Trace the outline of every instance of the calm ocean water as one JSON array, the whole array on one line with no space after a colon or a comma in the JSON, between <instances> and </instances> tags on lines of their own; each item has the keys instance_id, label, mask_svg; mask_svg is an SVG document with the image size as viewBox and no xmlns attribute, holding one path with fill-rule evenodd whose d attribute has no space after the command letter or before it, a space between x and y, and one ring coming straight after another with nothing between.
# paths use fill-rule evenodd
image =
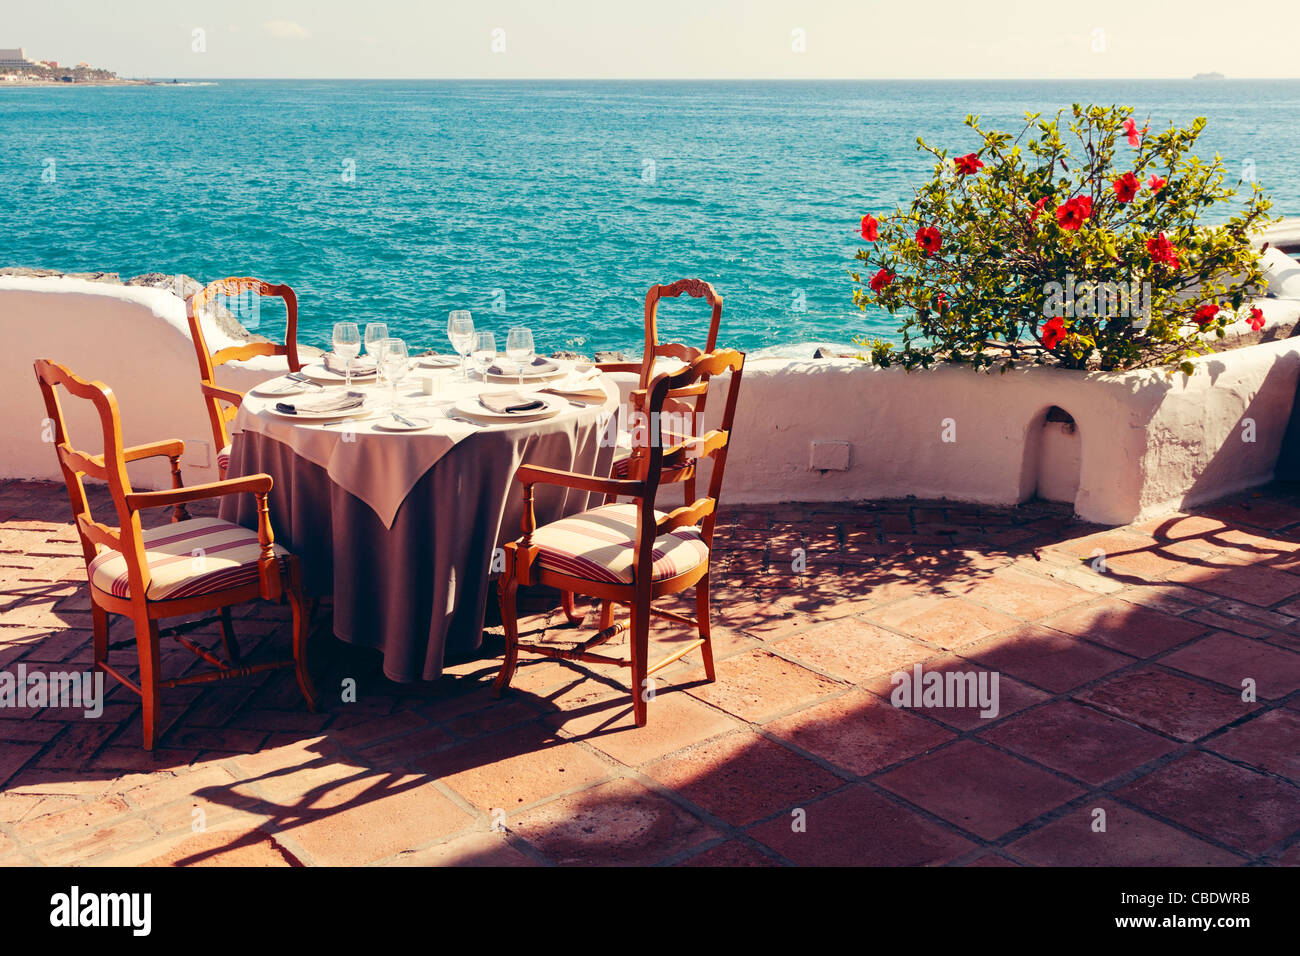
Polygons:
<instances>
[{"instance_id":1,"label":"calm ocean water","mask_svg":"<svg viewBox=\"0 0 1300 956\"><path fill-rule=\"evenodd\" d=\"M917 135L965 151L978 145L961 120L978 112L990 126L1014 127L1026 110L1052 111L1075 101L1130 104L1157 126L1208 116L1202 155L1221 154L1234 179L1249 168L1274 198L1276 214L1300 215L1300 81L1186 82L588 82L222 81L218 85L0 90L0 264L119 272L124 277L150 271L187 273L203 280L244 273L290 283L299 293L303 341L324 345L334 320L385 321L414 345L450 350L444 335L447 310L469 307L482 328L533 327L539 349L640 349L643 291L654 282L699 274L726 296L723 341L750 350L810 343L848 343L855 334L890 335L888 315L863 315L852 306L851 267L859 216L905 203L930 166L914 146ZM689 336L697 311L662 309L668 333Z\"/></svg>"}]
</instances>

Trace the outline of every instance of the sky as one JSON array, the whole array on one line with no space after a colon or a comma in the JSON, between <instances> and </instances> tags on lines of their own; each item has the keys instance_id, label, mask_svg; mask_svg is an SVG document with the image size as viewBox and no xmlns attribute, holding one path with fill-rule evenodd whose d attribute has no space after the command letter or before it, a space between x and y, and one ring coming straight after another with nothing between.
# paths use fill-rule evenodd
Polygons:
<instances>
[{"instance_id":1,"label":"sky","mask_svg":"<svg viewBox=\"0 0 1300 956\"><path fill-rule=\"evenodd\" d=\"M23 46L30 57L67 63L87 62L125 75L161 78L526 78L661 79L1180 78L1214 70L1232 77L1296 77L1299 73L1300 3L1290 0L1259 6L1202 0L762 0L229 0L8 0L0 25L0 47Z\"/></svg>"}]
</instances>

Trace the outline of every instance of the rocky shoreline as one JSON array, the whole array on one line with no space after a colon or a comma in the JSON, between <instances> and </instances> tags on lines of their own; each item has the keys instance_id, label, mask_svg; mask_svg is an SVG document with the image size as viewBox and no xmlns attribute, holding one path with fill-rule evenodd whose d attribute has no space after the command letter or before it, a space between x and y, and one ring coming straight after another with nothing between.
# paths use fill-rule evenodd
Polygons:
<instances>
[{"instance_id":1,"label":"rocky shoreline","mask_svg":"<svg viewBox=\"0 0 1300 956\"><path fill-rule=\"evenodd\" d=\"M125 86L145 86L160 85L159 81L134 79L61 80L57 79L24 79L0 80L0 90L8 88L47 88Z\"/></svg>"}]
</instances>

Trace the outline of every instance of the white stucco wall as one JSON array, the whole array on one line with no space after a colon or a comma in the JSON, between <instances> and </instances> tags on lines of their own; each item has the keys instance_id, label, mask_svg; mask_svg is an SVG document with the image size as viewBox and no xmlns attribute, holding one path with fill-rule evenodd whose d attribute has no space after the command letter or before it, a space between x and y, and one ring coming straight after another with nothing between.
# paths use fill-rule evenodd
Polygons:
<instances>
[{"instance_id":1,"label":"white stucco wall","mask_svg":"<svg viewBox=\"0 0 1300 956\"><path fill-rule=\"evenodd\" d=\"M830 501L912 496L1010 505L1031 496L1041 482L1047 494L1070 483L1066 458L1079 457L1076 511L1087 520L1118 524L1215 497L1271 479L1300 373L1300 339L1288 338L1200 358L1193 377L1153 371L1103 375L1041 368L990 375L952 366L917 373L872 368L857 359L753 360L746 365L724 495L730 502ZM113 387L120 405L128 444L178 437L187 442L186 482L215 480L215 451L197 383L197 368L180 298L167 291L63 279L0 278L0 372L7 387L0 394L0 477L60 479L54 451L40 439L45 414L31 365L46 356ZM223 367L219 380L243 390L284 365L268 358L252 369ZM85 410L65 402L76 443L98 452L99 428ZM813 468L813 442L848 443L850 449L845 470ZM141 488L163 486L169 481L165 463L132 465L133 479ZM1077 423L1072 436L1055 427L1043 446L1045 412L1056 404ZM1297 303L1263 302L1270 324L1294 319ZM205 330L214 351L230 343L217 329ZM833 445L818 462L834 464L844 445ZM1253 442L1241 441L1246 418L1253 420ZM709 410L715 420L721 404L715 399Z\"/></svg>"},{"instance_id":2,"label":"white stucco wall","mask_svg":"<svg viewBox=\"0 0 1300 956\"><path fill-rule=\"evenodd\" d=\"M952 365L914 372L873 368L858 359L785 360L761 359L746 362L723 498L734 503L859 500L913 496L1007 505L1027 500L1043 484L1048 497L1068 481L1061 457L1079 457L1075 510L1083 519L1118 525L1271 481L1300 375L1300 338L1286 338L1198 358L1192 377L1153 370L1108 375L1038 367L991 375ZM851 450L846 471L811 468L813 442L849 443ZM1262 299L1268 332L1295 322L1300 302ZM1074 435L1050 434L1043 449L1045 417L1052 405L1063 409L1076 420ZM1245 418L1253 419L1253 442L1242 441ZM710 404L705 427L715 425L721 409ZM633 377L622 380L625 399Z\"/></svg>"},{"instance_id":3,"label":"white stucco wall","mask_svg":"<svg viewBox=\"0 0 1300 956\"><path fill-rule=\"evenodd\" d=\"M129 445L176 437L186 441L185 479L190 485L217 479L216 450L199 389L197 363L181 299L169 291L63 278L0 277L0 380L5 384L0 396L0 478L43 478L62 480L54 450L41 439L46 414L33 369L36 358L51 358L84 378L102 381L113 389L120 408L125 442ZM73 445L95 453L102 451L102 433L92 406L61 394ZM171 474L165 458L131 464L132 481L140 488L169 487ZM273 372L223 366L217 379L243 390ZM234 342L210 323L204 325L208 344L215 351ZM285 366L282 359L258 359L256 365L267 370Z\"/></svg>"}]
</instances>

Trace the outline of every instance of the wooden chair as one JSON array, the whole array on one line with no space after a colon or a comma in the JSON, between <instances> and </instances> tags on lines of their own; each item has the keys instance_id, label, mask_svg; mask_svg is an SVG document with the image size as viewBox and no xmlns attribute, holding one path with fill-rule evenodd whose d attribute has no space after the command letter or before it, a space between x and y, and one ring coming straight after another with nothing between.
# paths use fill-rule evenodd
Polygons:
<instances>
[{"instance_id":1,"label":"wooden chair","mask_svg":"<svg viewBox=\"0 0 1300 956\"><path fill-rule=\"evenodd\" d=\"M99 382L89 382L47 359L35 361L35 371L54 430L55 448L67 487L87 567L91 598L94 668L111 675L143 699L143 748L153 750L160 728L160 689L240 677L276 668L293 668L309 708L315 709L315 694L305 660L308 625L297 559L274 543L268 505L272 477L259 474L184 488L179 463L185 445L177 439L124 448L118 407L111 389ZM286 596L292 608L292 659L243 665L231 625L229 606L255 599L277 600ZM96 406L103 431L103 454L78 451L70 444L57 387ZM259 517L257 532L217 518L190 518L186 503L245 491L257 496ZM172 637L216 668L165 681L160 674L159 638L162 634ZM109 646L109 614L128 616L133 623L139 667L138 683L108 662L108 651L130 645L130 640ZM129 481L126 463L160 455L171 460L172 490L134 492ZM83 480L87 475L107 482L118 517L116 529L93 520ZM183 632L219 619L226 661L182 637ZM143 529L140 510L166 506L173 508L172 524ZM159 631L159 619L217 609L220 615Z\"/></svg>"},{"instance_id":2,"label":"wooden chair","mask_svg":"<svg viewBox=\"0 0 1300 956\"><path fill-rule=\"evenodd\" d=\"M647 719L647 680L651 675L699 646L708 682L715 679L709 624L709 574L711 545L744 358L740 352L729 350L692 356L683 371L659 375L632 395L634 414L645 415L644 439L633 444L631 478L598 478L537 466L522 465L515 476L524 485L523 537L506 545L505 570L498 584L506 639L505 658L494 686L499 694L510 684L521 649L558 659L620 665L631 668L635 724L643 727ZM600 629L590 638L570 648L519 642L516 600L517 587L541 584L605 601ZM670 399L706 395L711 377L730 371L731 375L720 426L704 435L670 444L663 440L662 415ZM534 511L534 485L540 483L631 499L633 503L607 504L538 528ZM712 459L708 495L666 514L654 509L656 495L664 473L694 474L699 460ZM699 636L651 666L648 661L649 626L651 614L697 627ZM651 607L654 599L695 587L697 619ZM591 651L630 628L630 659L618 659ZM630 622L612 622L614 604L630 607Z\"/></svg>"},{"instance_id":3,"label":"wooden chair","mask_svg":"<svg viewBox=\"0 0 1300 956\"><path fill-rule=\"evenodd\" d=\"M243 393L217 385L215 381L215 368L230 361L237 361L265 355L286 356L290 373L300 371L303 365L299 357L296 337L297 325L297 298L291 287L283 284L273 285L259 279L248 277L230 277L210 283L187 300L187 316L198 359L202 392L212 428L220 478L225 478L231 451L231 441L226 423L234 419L243 398ZM284 299L287 315L285 343L252 342L226 348L215 354L210 354L203 334L201 318L217 295L232 296L247 292Z\"/></svg>"},{"instance_id":4,"label":"wooden chair","mask_svg":"<svg viewBox=\"0 0 1300 956\"><path fill-rule=\"evenodd\" d=\"M709 283L697 278L678 280L672 283L654 285L646 292L644 312L645 343L642 360L638 362L598 363L598 368L605 372L630 372L638 374L638 389L648 389L657 359L674 358L687 363L694 356L715 351L724 300ZM704 299L711 308L711 316L703 351L678 343L661 343L659 339L657 313L659 301L663 298L676 298L683 295ZM705 409L705 394L694 400L670 399L667 411L691 415L694 424L698 424ZM685 501L695 501L694 470L688 470L689 478L682 478L670 472L660 477L663 483L686 482ZM616 454L609 476L622 479L630 477L631 456ZM562 592L562 608L570 623L578 623L583 617L576 612L572 592Z\"/></svg>"},{"instance_id":5,"label":"wooden chair","mask_svg":"<svg viewBox=\"0 0 1300 956\"><path fill-rule=\"evenodd\" d=\"M675 298L685 294L695 298L703 298L711 306L711 318L703 353L715 351L723 306L723 297L717 293L712 285L698 278L677 280L673 283L653 285L645 296L644 317L645 345L641 362L599 363L598 367L605 372L633 372L639 375L638 388L647 389L652 378L655 360L659 358L677 358L687 362L683 350L688 347L675 343L659 343L657 316L658 303L663 298Z\"/></svg>"}]
</instances>

